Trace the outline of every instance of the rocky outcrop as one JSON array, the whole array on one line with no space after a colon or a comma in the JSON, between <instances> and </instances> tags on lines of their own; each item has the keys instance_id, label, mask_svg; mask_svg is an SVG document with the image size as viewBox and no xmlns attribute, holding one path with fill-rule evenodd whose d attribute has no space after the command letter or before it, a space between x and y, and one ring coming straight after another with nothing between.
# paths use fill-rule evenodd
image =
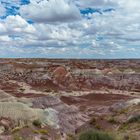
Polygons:
<instances>
[{"instance_id":1,"label":"rocky outcrop","mask_svg":"<svg viewBox=\"0 0 140 140\"><path fill-rule=\"evenodd\" d=\"M25 104L18 102L0 102L0 117L3 118L9 118L15 122L15 126L16 124L20 125L18 124L23 124L23 125L27 123L33 122L35 120L40 120L43 124L48 125L50 125L52 127L57 128L59 127L58 124L57 111L53 110L55 109L49 108L45 109L33 108L30 107ZM0 122L3 123L5 122Z\"/></svg>"},{"instance_id":2,"label":"rocky outcrop","mask_svg":"<svg viewBox=\"0 0 140 140\"><path fill-rule=\"evenodd\" d=\"M73 106L69 106L63 103L58 97L48 96L46 97L41 97L34 99L32 99L33 108L50 108L54 109L57 113L58 118L59 122L58 121L59 126L59 130L62 132L67 133L75 133L75 130L84 124L89 119L88 116L85 115L80 112L77 107Z\"/></svg>"}]
</instances>

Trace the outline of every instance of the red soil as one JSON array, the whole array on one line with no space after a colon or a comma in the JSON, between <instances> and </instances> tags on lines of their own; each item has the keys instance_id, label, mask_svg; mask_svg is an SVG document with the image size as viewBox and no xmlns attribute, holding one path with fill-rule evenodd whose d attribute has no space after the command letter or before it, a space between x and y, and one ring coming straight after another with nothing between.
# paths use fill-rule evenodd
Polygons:
<instances>
[{"instance_id":1,"label":"red soil","mask_svg":"<svg viewBox=\"0 0 140 140\"><path fill-rule=\"evenodd\" d=\"M123 95L113 94L90 94L88 95L80 96L76 97L72 96L68 97L63 96L62 95L61 100L64 102L69 105L74 105L78 104L77 105L79 104L84 105L85 103L85 106L94 105L111 105L116 102L123 100L125 100L125 101L132 98L133 97Z\"/></svg>"}]
</instances>

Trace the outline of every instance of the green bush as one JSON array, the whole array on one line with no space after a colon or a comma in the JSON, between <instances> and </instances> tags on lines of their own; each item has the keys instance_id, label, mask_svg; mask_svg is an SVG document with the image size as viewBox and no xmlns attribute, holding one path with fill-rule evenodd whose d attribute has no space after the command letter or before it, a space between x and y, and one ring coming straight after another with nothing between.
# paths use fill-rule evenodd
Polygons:
<instances>
[{"instance_id":1,"label":"green bush","mask_svg":"<svg viewBox=\"0 0 140 140\"><path fill-rule=\"evenodd\" d=\"M88 131L83 133L79 136L79 140L115 140L111 137L113 136L111 136L107 133L94 130L90 130Z\"/></svg>"},{"instance_id":2,"label":"green bush","mask_svg":"<svg viewBox=\"0 0 140 140\"><path fill-rule=\"evenodd\" d=\"M33 125L39 128L41 128L41 122L38 120L34 120L33 123Z\"/></svg>"}]
</instances>

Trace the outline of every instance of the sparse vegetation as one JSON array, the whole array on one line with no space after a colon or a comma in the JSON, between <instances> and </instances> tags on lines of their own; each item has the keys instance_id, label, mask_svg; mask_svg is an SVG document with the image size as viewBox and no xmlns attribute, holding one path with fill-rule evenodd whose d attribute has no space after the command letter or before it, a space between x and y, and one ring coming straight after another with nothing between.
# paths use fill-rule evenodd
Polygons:
<instances>
[{"instance_id":1,"label":"sparse vegetation","mask_svg":"<svg viewBox=\"0 0 140 140\"><path fill-rule=\"evenodd\" d=\"M116 111L117 114L126 114L128 112L128 108L123 108L121 109Z\"/></svg>"},{"instance_id":2,"label":"sparse vegetation","mask_svg":"<svg viewBox=\"0 0 140 140\"><path fill-rule=\"evenodd\" d=\"M127 121L120 126L119 129L119 130L123 130L121 131L127 130L131 128L131 124L133 123L137 123L135 124L140 123L140 115L135 115L131 117L127 120L129 121ZM136 126L139 127L139 125Z\"/></svg>"},{"instance_id":3,"label":"sparse vegetation","mask_svg":"<svg viewBox=\"0 0 140 140\"><path fill-rule=\"evenodd\" d=\"M123 131L128 130L130 127L131 126L127 123L123 123L119 128L118 130L121 131L119 130Z\"/></svg>"},{"instance_id":4,"label":"sparse vegetation","mask_svg":"<svg viewBox=\"0 0 140 140\"><path fill-rule=\"evenodd\" d=\"M112 136L107 133L94 130L90 130L88 131L83 133L79 136L79 140L114 140Z\"/></svg>"}]
</instances>

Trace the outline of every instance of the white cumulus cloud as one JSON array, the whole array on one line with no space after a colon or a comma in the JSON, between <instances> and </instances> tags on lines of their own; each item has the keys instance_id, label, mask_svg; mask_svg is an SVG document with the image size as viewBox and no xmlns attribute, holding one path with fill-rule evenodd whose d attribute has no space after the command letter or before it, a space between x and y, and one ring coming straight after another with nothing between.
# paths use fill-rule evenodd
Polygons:
<instances>
[{"instance_id":1,"label":"white cumulus cloud","mask_svg":"<svg viewBox=\"0 0 140 140\"><path fill-rule=\"evenodd\" d=\"M38 2L33 0L32 0L30 4L21 6L20 11L20 13L24 18L34 20L32 21L39 22L60 22L73 21L79 19L80 19L80 13L77 7L72 3L65 0L48 0L50 1L44 0Z\"/></svg>"}]
</instances>

